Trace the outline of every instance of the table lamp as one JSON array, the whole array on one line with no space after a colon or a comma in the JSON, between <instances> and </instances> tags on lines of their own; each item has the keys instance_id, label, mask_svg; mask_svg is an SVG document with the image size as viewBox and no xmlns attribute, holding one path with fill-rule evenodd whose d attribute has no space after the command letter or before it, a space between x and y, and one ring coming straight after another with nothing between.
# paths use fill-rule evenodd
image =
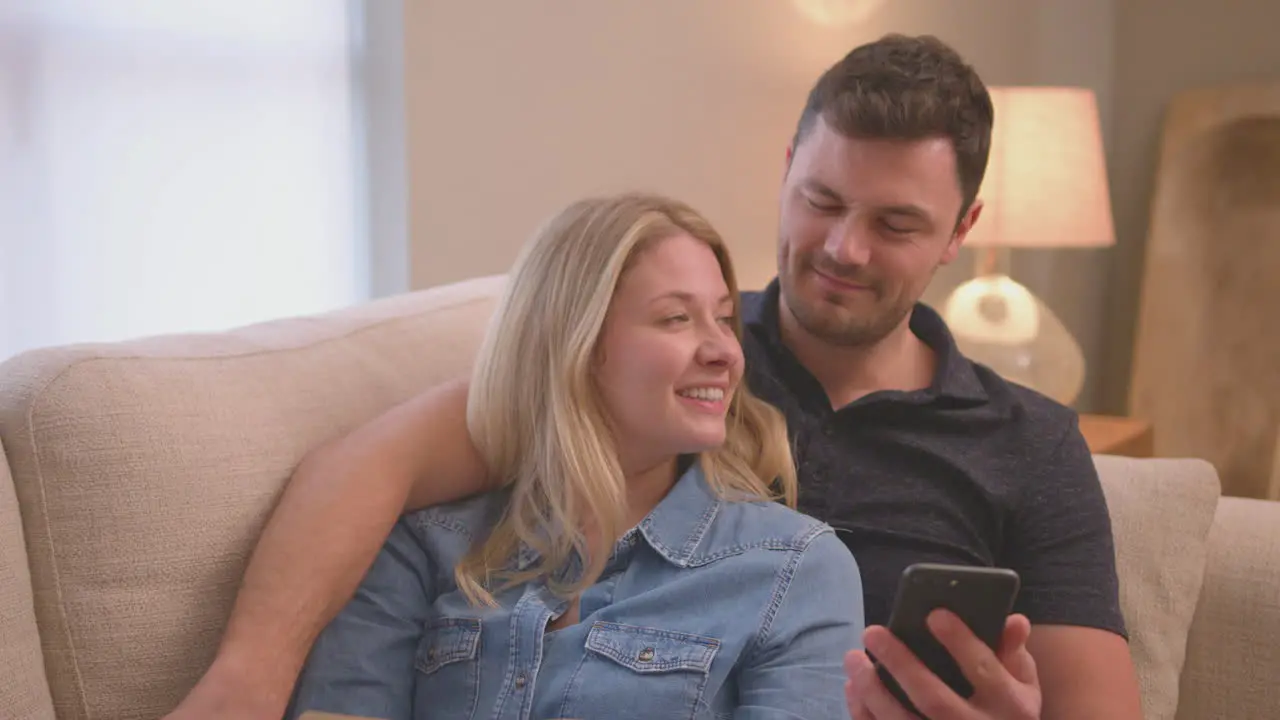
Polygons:
<instances>
[{"instance_id":1,"label":"table lamp","mask_svg":"<svg viewBox=\"0 0 1280 720\"><path fill-rule=\"evenodd\" d=\"M942 313L963 353L1011 381L1031 388L1070 406L1083 386L1086 365L1079 344L1055 315L1036 295L1007 275L1009 248L1075 248L1109 246L1115 240L1102 140L1095 95L1088 89L1045 87L1004 87L991 89L995 115L989 164L978 197L984 201L983 212L964 243L976 251L976 276L957 287L945 301Z\"/></svg>"}]
</instances>

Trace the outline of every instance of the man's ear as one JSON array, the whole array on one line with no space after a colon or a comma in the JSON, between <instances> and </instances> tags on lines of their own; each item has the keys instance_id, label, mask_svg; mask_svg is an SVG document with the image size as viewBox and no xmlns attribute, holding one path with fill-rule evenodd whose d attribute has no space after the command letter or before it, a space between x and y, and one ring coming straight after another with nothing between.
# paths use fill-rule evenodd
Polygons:
<instances>
[{"instance_id":1,"label":"man's ear","mask_svg":"<svg viewBox=\"0 0 1280 720\"><path fill-rule=\"evenodd\" d=\"M784 178L787 176L794 156L794 145L790 143L786 147L785 151L784 168Z\"/></svg>"},{"instance_id":2,"label":"man's ear","mask_svg":"<svg viewBox=\"0 0 1280 720\"><path fill-rule=\"evenodd\" d=\"M941 264L948 264L955 260L966 237L980 216L984 206L983 201L978 198L974 201L962 216L949 240L941 260Z\"/></svg>"}]
</instances>

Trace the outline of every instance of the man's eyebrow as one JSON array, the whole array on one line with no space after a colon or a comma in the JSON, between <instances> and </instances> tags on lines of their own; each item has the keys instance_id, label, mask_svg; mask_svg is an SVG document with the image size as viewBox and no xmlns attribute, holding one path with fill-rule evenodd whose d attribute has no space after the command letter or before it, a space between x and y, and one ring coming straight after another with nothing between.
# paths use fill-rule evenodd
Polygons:
<instances>
[{"instance_id":1,"label":"man's eyebrow","mask_svg":"<svg viewBox=\"0 0 1280 720\"><path fill-rule=\"evenodd\" d=\"M883 212L887 214L908 216L924 221L931 221L932 217L930 213L922 207L914 204L906 204L902 205L894 205L883 207Z\"/></svg>"},{"instance_id":2,"label":"man's eyebrow","mask_svg":"<svg viewBox=\"0 0 1280 720\"><path fill-rule=\"evenodd\" d=\"M922 206L908 203L887 206L880 208L883 213L893 215L905 216L927 222L932 222L932 214ZM835 191L823 184L815 180L806 180L801 185L809 192L820 195L836 203L845 204L845 200Z\"/></svg>"},{"instance_id":3,"label":"man's eyebrow","mask_svg":"<svg viewBox=\"0 0 1280 720\"><path fill-rule=\"evenodd\" d=\"M835 202L843 204L845 200L838 195L835 191L820 182L813 180L808 180L802 183L805 189L813 193L821 195Z\"/></svg>"}]
</instances>

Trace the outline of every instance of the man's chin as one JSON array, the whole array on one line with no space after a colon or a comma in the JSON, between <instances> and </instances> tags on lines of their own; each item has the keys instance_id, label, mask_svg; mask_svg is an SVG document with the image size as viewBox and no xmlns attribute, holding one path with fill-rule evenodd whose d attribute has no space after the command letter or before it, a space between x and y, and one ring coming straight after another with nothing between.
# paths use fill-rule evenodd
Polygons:
<instances>
[{"instance_id":1,"label":"man's chin","mask_svg":"<svg viewBox=\"0 0 1280 720\"><path fill-rule=\"evenodd\" d=\"M856 324L860 319L875 315L878 309L878 296L873 290L842 286L823 281L814 274L810 274L787 295L788 304L812 316L821 315L830 315L832 322L846 322Z\"/></svg>"},{"instance_id":2,"label":"man's chin","mask_svg":"<svg viewBox=\"0 0 1280 720\"><path fill-rule=\"evenodd\" d=\"M849 299L840 295L819 292L799 299L799 303L792 305L792 314L803 328L811 334L820 335L834 334L839 335L865 324L866 308L852 308Z\"/></svg>"},{"instance_id":3,"label":"man's chin","mask_svg":"<svg viewBox=\"0 0 1280 720\"><path fill-rule=\"evenodd\" d=\"M855 315L844 308L823 308L823 309L807 308L794 314L799 325L807 334L829 345L837 347L863 347L876 343L890 333L893 325L876 317L867 317ZM883 329L886 325L891 327L887 330Z\"/></svg>"},{"instance_id":4,"label":"man's chin","mask_svg":"<svg viewBox=\"0 0 1280 720\"><path fill-rule=\"evenodd\" d=\"M805 333L822 342L837 347L858 347L876 342L889 333L876 331L888 323L882 316L885 312L872 291L848 293L828 291L819 284L810 282L805 277L805 281L795 283L789 288L784 288L783 298L786 309Z\"/></svg>"}]
</instances>

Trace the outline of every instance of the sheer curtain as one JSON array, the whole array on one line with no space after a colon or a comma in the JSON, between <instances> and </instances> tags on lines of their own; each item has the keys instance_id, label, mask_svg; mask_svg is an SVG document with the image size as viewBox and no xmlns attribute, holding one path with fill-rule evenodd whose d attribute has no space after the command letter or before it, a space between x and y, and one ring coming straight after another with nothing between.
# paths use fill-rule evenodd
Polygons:
<instances>
[{"instance_id":1,"label":"sheer curtain","mask_svg":"<svg viewBox=\"0 0 1280 720\"><path fill-rule=\"evenodd\" d=\"M0 360L31 347L86 341L109 341L158 333L217 330L266 319L326 310L369 298L367 115L361 88L362 4L337 0L0 0Z\"/></svg>"}]
</instances>

